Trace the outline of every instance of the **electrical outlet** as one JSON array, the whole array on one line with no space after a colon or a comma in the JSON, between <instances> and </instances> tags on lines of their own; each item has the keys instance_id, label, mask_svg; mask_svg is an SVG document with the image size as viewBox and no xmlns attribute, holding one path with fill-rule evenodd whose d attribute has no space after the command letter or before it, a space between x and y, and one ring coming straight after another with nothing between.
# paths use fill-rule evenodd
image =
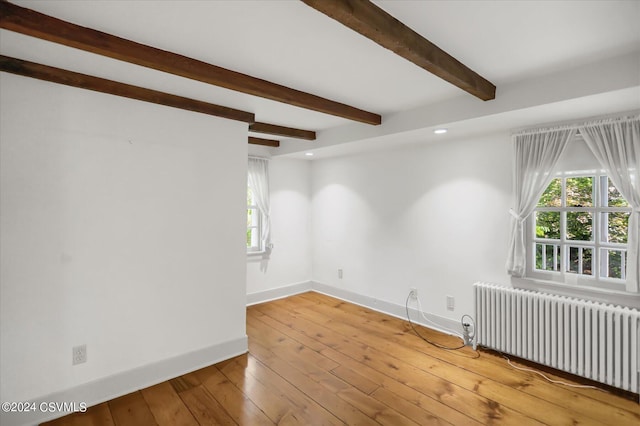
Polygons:
<instances>
[{"instance_id":1,"label":"electrical outlet","mask_svg":"<svg viewBox=\"0 0 640 426\"><path fill-rule=\"evenodd\" d=\"M455 309L455 300L453 296L446 296L446 298L447 310L452 311Z\"/></svg>"},{"instance_id":2,"label":"electrical outlet","mask_svg":"<svg viewBox=\"0 0 640 426\"><path fill-rule=\"evenodd\" d=\"M416 299L417 299L418 295L418 291L416 287L411 287L410 290L410 294L411 298Z\"/></svg>"},{"instance_id":3,"label":"electrical outlet","mask_svg":"<svg viewBox=\"0 0 640 426\"><path fill-rule=\"evenodd\" d=\"M72 365L76 365L78 364L85 363L87 360L87 349L86 344L82 344L84 345L77 346L72 348Z\"/></svg>"},{"instance_id":4,"label":"electrical outlet","mask_svg":"<svg viewBox=\"0 0 640 426\"><path fill-rule=\"evenodd\" d=\"M338 278L341 279L343 278L343 269L339 268L337 271Z\"/></svg>"}]
</instances>

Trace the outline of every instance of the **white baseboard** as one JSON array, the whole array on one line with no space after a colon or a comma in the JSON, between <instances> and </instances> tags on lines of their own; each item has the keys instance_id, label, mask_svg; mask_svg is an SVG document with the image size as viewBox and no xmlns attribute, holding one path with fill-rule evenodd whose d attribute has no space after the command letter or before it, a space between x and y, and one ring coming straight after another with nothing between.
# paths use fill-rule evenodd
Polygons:
<instances>
[{"instance_id":1,"label":"white baseboard","mask_svg":"<svg viewBox=\"0 0 640 426\"><path fill-rule=\"evenodd\" d=\"M89 407L179 376L247 352L248 348L247 336L244 337L205 348L87 383L73 388L31 400L38 408L41 403L58 402L84 402ZM365 307L397 318L406 319L406 306L384 301L314 281L307 281L247 295L247 306L287 297L309 291L314 291ZM69 413L51 413L37 411L27 413L0 413L0 424L4 426L22 426L33 425L59 417ZM410 307L409 311L413 322L451 335L450 329L462 333L460 322L430 314L425 315L436 324L430 324L424 321L416 309Z\"/></svg>"},{"instance_id":2,"label":"white baseboard","mask_svg":"<svg viewBox=\"0 0 640 426\"><path fill-rule=\"evenodd\" d=\"M363 295L325 284L312 281L311 290L346 301L398 318L407 320L406 306L380 300L369 296ZM424 314L432 323L425 321L418 310L410 307L409 312L412 322L441 332L446 334L450 334L462 335L462 326L460 322L432 314Z\"/></svg>"},{"instance_id":3,"label":"white baseboard","mask_svg":"<svg viewBox=\"0 0 640 426\"><path fill-rule=\"evenodd\" d=\"M248 352L248 344L247 335L240 338L221 343L171 358L140 367L80 385L76 387L33 399L28 402L35 404L36 410L25 413L0 413L0 424L4 426L20 426L35 425L68 414L64 412L42 412L39 408L42 403L58 402L75 403L77 408L83 402L89 407L168 380L199 369Z\"/></svg>"},{"instance_id":4,"label":"white baseboard","mask_svg":"<svg viewBox=\"0 0 640 426\"><path fill-rule=\"evenodd\" d=\"M264 291L255 293L247 294L247 306L279 299L306 292L312 290L312 281L306 281Z\"/></svg>"},{"instance_id":5,"label":"white baseboard","mask_svg":"<svg viewBox=\"0 0 640 426\"><path fill-rule=\"evenodd\" d=\"M406 309L404 305L400 305L380 300L369 296L363 295L325 284L313 281L309 281L281 287L261 292L253 293L247 295L247 306L279 299L308 291L314 291L365 307L386 314L402 319L406 319ZM409 310L412 322L448 334L453 334L462 335L462 327L460 322L446 318L431 314L424 314L432 323L425 321L418 310L410 307Z\"/></svg>"}]
</instances>

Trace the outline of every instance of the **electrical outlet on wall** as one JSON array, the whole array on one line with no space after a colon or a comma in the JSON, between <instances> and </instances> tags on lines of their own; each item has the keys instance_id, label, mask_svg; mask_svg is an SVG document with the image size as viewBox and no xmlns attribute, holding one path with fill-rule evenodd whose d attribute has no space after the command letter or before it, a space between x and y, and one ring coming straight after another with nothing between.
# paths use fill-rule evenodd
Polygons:
<instances>
[{"instance_id":1,"label":"electrical outlet on wall","mask_svg":"<svg viewBox=\"0 0 640 426\"><path fill-rule=\"evenodd\" d=\"M455 300L453 296L446 296L446 300L447 310L452 311L455 309Z\"/></svg>"},{"instance_id":2,"label":"electrical outlet on wall","mask_svg":"<svg viewBox=\"0 0 640 426\"><path fill-rule=\"evenodd\" d=\"M82 345L73 347L72 350L72 365L76 365L78 364L85 363L87 360L87 350L86 343Z\"/></svg>"},{"instance_id":3,"label":"electrical outlet on wall","mask_svg":"<svg viewBox=\"0 0 640 426\"><path fill-rule=\"evenodd\" d=\"M416 287L411 287L410 290L410 295L412 299L417 299L418 295L418 291Z\"/></svg>"},{"instance_id":4,"label":"electrical outlet on wall","mask_svg":"<svg viewBox=\"0 0 640 426\"><path fill-rule=\"evenodd\" d=\"M341 279L343 278L343 269L341 268L340 267L337 271L338 278Z\"/></svg>"}]
</instances>

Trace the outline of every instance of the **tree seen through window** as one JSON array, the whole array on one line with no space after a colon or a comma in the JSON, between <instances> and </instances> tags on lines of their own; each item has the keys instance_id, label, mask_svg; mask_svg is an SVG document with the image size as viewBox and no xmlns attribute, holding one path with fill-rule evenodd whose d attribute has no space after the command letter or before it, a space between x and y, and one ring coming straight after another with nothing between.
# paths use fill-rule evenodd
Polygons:
<instances>
[{"instance_id":1,"label":"tree seen through window","mask_svg":"<svg viewBox=\"0 0 640 426\"><path fill-rule=\"evenodd\" d=\"M629 205L611 181L605 175L560 177L552 180L540 198L535 213L535 270L571 273L587 276L624 280L625 276L628 224L630 212Z\"/></svg>"}]
</instances>

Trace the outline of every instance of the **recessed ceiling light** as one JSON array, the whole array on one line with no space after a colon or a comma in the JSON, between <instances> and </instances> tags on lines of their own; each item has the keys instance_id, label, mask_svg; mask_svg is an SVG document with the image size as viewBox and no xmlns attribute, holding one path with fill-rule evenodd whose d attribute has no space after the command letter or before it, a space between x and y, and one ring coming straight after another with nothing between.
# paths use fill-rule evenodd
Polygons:
<instances>
[{"instance_id":1,"label":"recessed ceiling light","mask_svg":"<svg viewBox=\"0 0 640 426\"><path fill-rule=\"evenodd\" d=\"M312 156L315 154L312 152L307 152L306 151L305 156Z\"/></svg>"},{"instance_id":2,"label":"recessed ceiling light","mask_svg":"<svg viewBox=\"0 0 640 426\"><path fill-rule=\"evenodd\" d=\"M444 128L438 128L440 129L435 129L434 132L436 134L442 134L447 133L448 130Z\"/></svg>"}]
</instances>

